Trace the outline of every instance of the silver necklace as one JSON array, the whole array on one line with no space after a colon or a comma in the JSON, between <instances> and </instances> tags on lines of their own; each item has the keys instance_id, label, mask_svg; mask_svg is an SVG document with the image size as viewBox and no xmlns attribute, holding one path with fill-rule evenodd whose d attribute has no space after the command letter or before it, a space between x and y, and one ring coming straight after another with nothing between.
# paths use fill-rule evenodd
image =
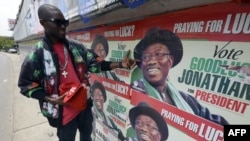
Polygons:
<instances>
[{"instance_id":1,"label":"silver necklace","mask_svg":"<svg viewBox=\"0 0 250 141\"><path fill-rule=\"evenodd\" d=\"M62 70L61 76L62 75L63 75L65 79L67 77L68 73L68 72L64 70L66 69L68 62L68 51L67 50L63 45L64 49L64 58L65 62L63 66L60 62L59 60L60 70Z\"/></svg>"}]
</instances>

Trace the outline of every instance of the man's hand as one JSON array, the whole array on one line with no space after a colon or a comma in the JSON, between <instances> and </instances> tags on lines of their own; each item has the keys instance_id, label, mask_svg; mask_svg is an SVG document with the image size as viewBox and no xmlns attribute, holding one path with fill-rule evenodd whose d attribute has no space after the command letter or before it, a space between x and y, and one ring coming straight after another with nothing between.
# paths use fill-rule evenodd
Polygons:
<instances>
[{"instance_id":1,"label":"man's hand","mask_svg":"<svg viewBox=\"0 0 250 141\"><path fill-rule=\"evenodd\" d=\"M122 68L133 69L131 68L135 67L136 64L134 59L131 59L129 58L130 54L131 51L129 49L126 55L125 55L122 61Z\"/></svg>"},{"instance_id":2,"label":"man's hand","mask_svg":"<svg viewBox=\"0 0 250 141\"><path fill-rule=\"evenodd\" d=\"M56 98L48 97L50 96L45 96L45 100L53 104L63 105L67 105L63 100L64 98L67 94L66 93Z\"/></svg>"},{"instance_id":3,"label":"man's hand","mask_svg":"<svg viewBox=\"0 0 250 141\"><path fill-rule=\"evenodd\" d=\"M250 66L235 66L223 65L225 66L221 65L221 67L223 67L228 70L233 70L238 72L239 73L244 73L248 76L250 76Z\"/></svg>"}]
</instances>

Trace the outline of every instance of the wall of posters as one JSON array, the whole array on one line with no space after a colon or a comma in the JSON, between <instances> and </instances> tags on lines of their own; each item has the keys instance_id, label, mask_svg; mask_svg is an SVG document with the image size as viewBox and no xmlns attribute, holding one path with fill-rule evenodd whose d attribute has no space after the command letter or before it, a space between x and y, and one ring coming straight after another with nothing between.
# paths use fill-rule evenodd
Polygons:
<instances>
[{"instance_id":1,"label":"wall of posters","mask_svg":"<svg viewBox=\"0 0 250 141\"><path fill-rule=\"evenodd\" d=\"M223 141L223 125L228 124L250 124L249 118L250 114L249 106L250 102L250 59L249 55L250 47L249 39L250 31L250 5L241 5L237 3L224 3L220 4L211 5L160 15L137 21L109 26L105 26L86 31L76 32L68 34L69 38L77 39L90 49L95 50L97 54L107 60L120 61L130 49L132 58L139 60L136 67L132 69L117 69L113 71L97 74L90 74L91 86L98 82L105 90L94 91L91 89L92 95L97 94L96 98L98 99L94 108L98 111L98 107L102 104L103 113L97 111L95 116L105 114L107 117L100 118L96 118L94 134L98 140L133 140L136 138L142 138L156 141L165 140L171 141L180 140L190 141L195 140L204 141L202 140ZM105 96L100 94L101 91L105 91Z\"/></svg>"}]
</instances>

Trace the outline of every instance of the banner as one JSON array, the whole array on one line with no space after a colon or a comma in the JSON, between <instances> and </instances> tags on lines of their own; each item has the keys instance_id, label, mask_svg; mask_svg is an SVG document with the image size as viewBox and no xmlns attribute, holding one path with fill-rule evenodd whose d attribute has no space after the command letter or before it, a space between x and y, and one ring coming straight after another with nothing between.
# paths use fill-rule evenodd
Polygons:
<instances>
[{"instance_id":1,"label":"banner","mask_svg":"<svg viewBox=\"0 0 250 141\"><path fill-rule=\"evenodd\" d=\"M98 74L91 74L90 77L92 86L97 81L102 84L106 92L106 99L104 111L113 122L115 126L111 128L115 129L117 140L132 140L136 138L145 138L156 141L162 139L170 141L181 140L190 141L194 140L205 141L209 140L214 141L222 141L224 137L223 128L224 125L244 124L250 124L249 118L250 114L249 106L250 102L250 61L249 53L250 49L249 45L250 23L250 6L231 2L211 5L200 7L169 13L148 18L142 20L109 26L105 26L93 29L87 31L75 32L68 34L69 38L80 40L87 48L94 50L99 56L108 61L121 61L128 51L131 51L130 57L139 60L136 67L130 70L126 69L118 69ZM98 137L99 140L103 140L108 139L111 134L104 134L106 130L101 131L96 131L106 139ZM99 122L95 122L97 128L104 126ZM143 135L137 133L147 129L147 133ZM150 105L146 107L139 107L142 105ZM147 118L148 124L145 123ZM163 119L164 123L160 123Z\"/></svg>"},{"instance_id":2,"label":"banner","mask_svg":"<svg viewBox=\"0 0 250 141\"><path fill-rule=\"evenodd\" d=\"M84 22L86 22L91 18L96 17L111 11L116 9L122 7L123 5L120 0L79 0L79 14L82 18Z\"/></svg>"},{"instance_id":3,"label":"banner","mask_svg":"<svg viewBox=\"0 0 250 141\"><path fill-rule=\"evenodd\" d=\"M122 0L125 5L132 9L136 8L142 5L146 2L148 1L146 0L131 0L133 1L129 0Z\"/></svg>"},{"instance_id":4,"label":"banner","mask_svg":"<svg viewBox=\"0 0 250 141\"><path fill-rule=\"evenodd\" d=\"M15 19L8 19L8 25L10 30L13 30L15 23Z\"/></svg>"}]
</instances>

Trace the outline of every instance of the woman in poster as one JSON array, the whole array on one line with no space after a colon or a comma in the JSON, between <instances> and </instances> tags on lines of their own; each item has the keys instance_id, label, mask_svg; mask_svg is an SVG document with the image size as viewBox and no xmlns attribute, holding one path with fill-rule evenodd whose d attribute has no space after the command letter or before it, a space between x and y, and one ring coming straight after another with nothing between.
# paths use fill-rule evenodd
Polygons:
<instances>
[{"instance_id":1,"label":"woman in poster","mask_svg":"<svg viewBox=\"0 0 250 141\"><path fill-rule=\"evenodd\" d=\"M219 115L211 114L208 108L201 105L195 98L176 89L173 85L168 79L168 74L171 68L175 67L181 60L183 55L183 48L182 43L180 39L177 35L170 31L157 28L151 28L147 33L143 39L137 44L134 50L134 57L137 61L137 67L141 69L142 75L143 77L131 83L132 88L166 103L176 106L178 108L206 119L221 125L229 124L225 118Z\"/></svg>"},{"instance_id":2,"label":"woman in poster","mask_svg":"<svg viewBox=\"0 0 250 141\"><path fill-rule=\"evenodd\" d=\"M104 60L107 56L109 52L109 48L108 41L104 36L100 35L96 35L92 43L91 48L96 54ZM113 71L105 71L107 72L103 72L99 73L100 76L105 77L112 80L120 81L122 82L116 75Z\"/></svg>"},{"instance_id":3,"label":"woman in poster","mask_svg":"<svg viewBox=\"0 0 250 141\"><path fill-rule=\"evenodd\" d=\"M96 120L98 120L105 126L112 130L116 131L117 135L120 140L124 140L124 137L120 129L117 128L117 127L110 117L105 114L104 103L105 103L107 98L106 91L104 87L100 82L96 81L95 80L91 87L91 93L93 101L93 105L92 109L93 113L94 121L93 123L95 124L96 122ZM95 133L95 125L93 130Z\"/></svg>"}]
</instances>

